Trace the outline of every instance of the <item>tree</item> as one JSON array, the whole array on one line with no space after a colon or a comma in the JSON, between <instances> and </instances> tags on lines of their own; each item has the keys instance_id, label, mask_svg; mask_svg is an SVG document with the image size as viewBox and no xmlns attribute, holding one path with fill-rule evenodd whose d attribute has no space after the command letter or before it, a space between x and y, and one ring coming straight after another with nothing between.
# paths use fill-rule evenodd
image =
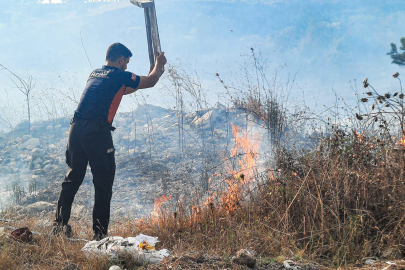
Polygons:
<instances>
[{"instance_id":1,"label":"tree","mask_svg":"<svg viewBox=\"0 0 405 270\"><path fill-rule=\"evenodd\" d=\"M402 37L400 40L402 47L400 47L400 50L404 51L400 54L397 50L397 47L395 43L391 43L391 51L386 54L389 55L390 55L393 61L391 62L394 64L396 64L402 67L404 67L405 65L405 37Z\"/></svg>"},{"instance_id":2,"label":"tree","mask_svg":"<svg viewBox=\"0 0 405 270\"><path fill-rule=\"evenodd\" d=\"M28 123L28 134L30 134L30 125L31 113L30 108L31 110L30 103L30 96L31 92L35 86L35 82L33 78L30 74L27 74L27 78L25 79L24 79L13 72L1 64L0 63L0 67L4 69L9 72L12 76L10 79L20 92L24 94L26 98L27 105Z\"/></svg>"}]
</instances>

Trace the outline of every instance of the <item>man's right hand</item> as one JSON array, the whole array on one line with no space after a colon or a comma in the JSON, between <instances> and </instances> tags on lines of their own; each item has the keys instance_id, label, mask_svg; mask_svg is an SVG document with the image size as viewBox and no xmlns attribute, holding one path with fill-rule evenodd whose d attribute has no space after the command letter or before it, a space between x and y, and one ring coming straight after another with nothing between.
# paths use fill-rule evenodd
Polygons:
<instances>
[{"instance_id":1,"label":"man's right hand","mask_svg":"<svg viewBox=\"0 0 405 270\"><path fill-rule=\"evenodd\" d=\"M126 88L124 95L130 94L134 92L139 89L142 89L154 87L163 73L164 69L164 66L167 62L164 52L163 51L160 55L156 57L156 64L154 68L152 69L153 66L151 66L151 70L149 72L148 76L140 76L140 83L137 89L133 89L129 87Z\"/></svg>"},{"instance_id":2,"label":"man's right hand","mask_svg":"<svg viewBox=\"0 0 405 270\"><path fill-rule=\"evenodd\" d=\"M163 52L161 52L160 55L159 54L156 58L156 65L161 67L165 67L164 66L167 62L165 55L165 53Z\"/></svg>"}]
</instances>

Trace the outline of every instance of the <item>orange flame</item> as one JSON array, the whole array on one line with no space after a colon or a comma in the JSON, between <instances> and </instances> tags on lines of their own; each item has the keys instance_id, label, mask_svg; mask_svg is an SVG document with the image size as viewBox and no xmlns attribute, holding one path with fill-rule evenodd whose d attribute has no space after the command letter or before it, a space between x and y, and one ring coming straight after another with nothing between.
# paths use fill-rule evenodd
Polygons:
<instances>
[{"instance_id":1,"label":"orange flame","mask_svg":"<svg viewBox=\"0 0 405 270\"><path fill-rule=\"evenodd\" d=\"M363 141L363 139L362 135L361 135L356 131L355 130L355 134L360 143L364 142Z\"/></svg>"},{"instance_id":2,"label":"orange flame","mask_svg":"<svg viewBox=\"0 0 405 270\"><path fill-rule=\"evenodd\" d=\"M239 127L232 125L232 133L234 137L235 143L235 147L230 152L230 158L239 156L243 157L239 160L240 170L239 172L231 172L234 178L239 178L243 184L248 183L254 180L256 165L256 160L258 156L258 151L259 147L257 135L258 134L254 134L253 141L246 131L244 135L240 134L241 129ZM255 139L256 143L253 142Z\"/></svg>"},{"instance_id":3,"label":"orange flame","mask_svg":"<svg viewBox=\"0 0 405 270\"><path fill-rule=\"evenodd\" d=\"M241 130L239 127L232 125L232 132L235 142L235 147L230 152L230 158L238 158L239 170L227 169L232 176L224 180L228 187L223 191L215 191L215 187L212 184L212 179L223 174L217 173L211 176L208 180L209 186L212 191L208 190L208 191L213 193L207 197L205 202L198 206L193 205L190 210L190 224L198 222L201 214L202 207L209 207L212 211L217 210L221 211L223 210L228 213L235 211L239 205L244 195L249 188L251 183L255 181L256 163L258 156L259 145L257 133L254 135L252 139L247 132L241 134ZM164 195L160 198L155 199L154 208L151 214L153 222L158 222L162 215L162 203L171 199L171 194L168 198ZM214 200L218 198L219 206L215 207Z\"/></svg>"},{"instance_id":4,"label":"orange flame","mask_svg":"<svg viewBox=\"0 0 405 270\"><path fill-rule=\"evenodd\" d=\"M238 162L240 167L239 172L229 168L230 173L233 177L224 181L228 185L226 191L220 194L221 207L227 212L233 212L239 206L246 188L251 188L250 184L255 181L256 160L258 157L259 144L257 138L257 134L254 135L253 139L249 136L247 132L241 134L241 130L239 127L232 125L232 132L235 142L235 147L230 152L230 157L239 158Z\"/></svg>"},{"instance_id":5,"label":"orange flame","mask_svg":"<svg viewBox=\"0 0 405 270\"><path fill-rule=\"evenodd\" d=\"M159 198L155 198L154 205L154 210L151 212L152 220L157 220L161 214L162 213L162 209L161 208L163 203L169 200L171 200L171 196L170 194L167 198L165 195L163 195Z\"/></svg>"},{"instance_id":6,"label":"orange flame","mask_svg":"<svg viewBox=\"0 0 405 270\"><path fill-rule=\"evenodd\" d=\"M400 146L405 147L405 135L403 135L402 139L399 140L399 145L402 145Z\"/></svg>"}]
</instances>

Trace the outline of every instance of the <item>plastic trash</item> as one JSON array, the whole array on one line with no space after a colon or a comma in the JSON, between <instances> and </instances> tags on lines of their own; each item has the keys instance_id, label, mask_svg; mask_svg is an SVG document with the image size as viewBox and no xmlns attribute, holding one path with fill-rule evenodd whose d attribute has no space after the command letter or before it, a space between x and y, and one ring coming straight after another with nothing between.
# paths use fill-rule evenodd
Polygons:
<instances>
[{"instance_id":1,"label":"plastic trash","mask_svg":"<svg viewBox=\"0 0 405 270\"><path fill-rule=\"evenodd\" d=\"M141 234L140 234L135 237L131 237L125 238L117 236L108 237L103 239L99 241L91 241L86 244L81 250L88 253L88 254L103 255L107 254L111 259L119 260L124 254L130 254L134 256L134 258L141 262L158 263L171 254L169 250L165 249L159 250L160 251L155 250L155 244L159 242L157 237L153 237Z\"/></svg>"},{"instance_id":2,"label":"plastic trash","mask_svg":"<svg viewBox=\"0 0 405 270\"><path fill-rule=\"evenodd\" d=\"M11 232L12 239L24 242L28 242L32 241L33 237L32 232L27 228L29 227L23 227L25 228L21 228L15 229L15 230Z\"/></svg>"},{"instance_id":3,"label":"plastic trash","mask_svg":"<svg viewBox=\"0 0 405 270\"><path fill-rule=\"evenodd\" d=\"M378 261L375 259L366 259L365 262L365 264L370 265L375 263Z\"/></svg>"}]
</instances>

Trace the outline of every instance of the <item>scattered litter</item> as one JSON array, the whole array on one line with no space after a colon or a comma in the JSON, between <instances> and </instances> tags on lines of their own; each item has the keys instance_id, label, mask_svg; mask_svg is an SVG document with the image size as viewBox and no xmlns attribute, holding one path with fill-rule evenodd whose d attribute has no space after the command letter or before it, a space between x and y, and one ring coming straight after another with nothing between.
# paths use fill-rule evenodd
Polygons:
<instances>
[{"instance_id":1,"label":"scattered litter","mask_svg":"<svg viewBox=\"0 0 405 270\"><path fill-rule=\"evenodd\" d=\"M378 261L375 259L366 259L365 262L365 264L370 265L375 263Z\"/></svg>"},{"instance_id":2,"label":"scattered litter","mask_svg":"<svg viewBox=\"0 0 405 270\"><path fill-rule=\"evenodd\" d=\"M290 269L295 270L301 269L300 267L295 265L294 261L290 260L285 260L283 263L283 264L286 269Z\"/></svg>"},{"instance_id":3,"label":"scattered litter","mask_svg":"<svg viewBox=\"0 0 405 270\"><path fill-rule=\"evenodd\" d=\"M12 239L18 240L24 242L29 242L32 240L33 236L32 232L27 228L29 227L23 227L25 228L21 228L15 229L15 230L11 232Z\"/></svg>"},{"instance_id":4,"label":"scattered litter","mask_svg":"<svg viewBox=\"0 0 405 270\"><path fill-rule=\"evenodd\" d=\"M249 267L250 268L254 268L256 261L257 253L253 250L246 249L242 249L237 252L235 257L232 258L232 261L237 264L241 265L245 265Z\"/></svg>"},{"instance_id":5,"label":"scattered litter","mask_svg":"<svg viewBox=\"0 0 405 270\"><path fill-rule=\"evenodd\" d=\"M159 242L157 237L153 237L141 234L137 235L139 236L125 238L117 236L109 237L103 239L99 241L91 241L86 244L82 249L82 251L89 253L104 255L105 254L109 255L111 259L120 259L122 255L127 253L131 254L138 260L142 262L158 263L171 254L167 249L163 249L158 251L155 250L155 244Z\"/></svg>"},{"instance_id":6,"label":"scattered litter","mask_svg":"<svg viewBox=\"0 0 405 270\"><path fill-rule=\"evenodd\" d=\"M123 269L119 266L115 265L113 266L112 266L108 269L111 270L121 270Z\"/></svg>"},{"instance_id":7,"label":"scattered litter","mask_svg":"<svg viewBox=\"0 0 405 270\"><path fill-rule=\"evenodd\" d=\"M384 262L390 265L396 265L396 263L394 262L388 261Z\"/></svg>"},{"instance_id":8,"label":"scattered litter","mask_svg":"<svg viewBox=\"0 0 405 270\"><path fill-rule=\"evenodd\" d=\"M0 227L0 237L4 234L4 230L5 228L4 227Z\"/></svg>"}]
</instances>

